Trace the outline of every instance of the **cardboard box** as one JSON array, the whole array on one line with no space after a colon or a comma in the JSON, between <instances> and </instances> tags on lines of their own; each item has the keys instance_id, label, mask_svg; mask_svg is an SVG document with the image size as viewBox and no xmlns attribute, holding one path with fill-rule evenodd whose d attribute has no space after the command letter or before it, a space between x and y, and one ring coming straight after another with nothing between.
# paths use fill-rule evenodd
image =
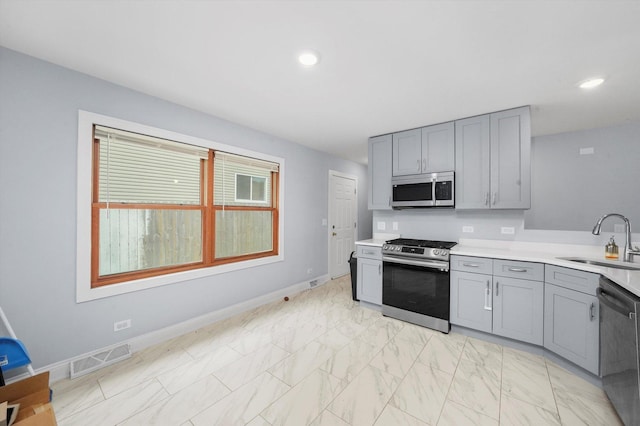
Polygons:
<instances>
[{"instance_id":1,"label":"cardboard box","mask_svg":"<svg viewBox=\"0 0 640 426\"><path fill-rule=\"evenodd\" d=\"M49 384L49 373L45 372L2 387L0 387L0 402L8 401L10 403L20 403L20 407L15 425L18 426L44 426L57 425L54 412L49 400L50 395Z\"/></svg>"}]
</instances>

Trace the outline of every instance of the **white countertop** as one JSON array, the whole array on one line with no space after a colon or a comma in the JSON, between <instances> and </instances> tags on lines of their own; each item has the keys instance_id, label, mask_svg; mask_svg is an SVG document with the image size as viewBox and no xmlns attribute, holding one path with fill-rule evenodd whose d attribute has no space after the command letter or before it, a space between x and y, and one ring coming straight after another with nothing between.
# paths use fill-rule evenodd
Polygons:
<instances>
[{"instance_id":1,"label":"white countertop","mask_svg":"<svg viewBox=\"0 0 640 426\"><path fill-rule=\"evenodd\" d=\"M458 245L451 249L451 255L458 255L535 262L565 267L599 274L609 279L627 290L640 297L640 270L636 271L619 269L587 264L560 259L562 257L574 257L602 261L607 261L604 257L604 247L575 245L495 241L491 240L467 240L461 239ZM633 264L639 266L639 262Z\"/></svg>"},{"instance_id":2,"label":"white countertop","mask_svg":"<svg viewBox=\"0 0 640 426\"><path fill-rule=\"evenodd\" d=\"M636 271L619 269L587 264L561 259L563 257L574 257L602 261L607 261L604 257L604 247L594 246L505 241L461 239L457 245L451 249L451 255L458 255L535 262L565 267L599 274L609 279L627 290L640 297L640 270ZM371 239L357 241L356 244L380 247L390 238L388 234L376 235ZM637 262L633 264L639 266Z\"/></svg>"}]
</instances>

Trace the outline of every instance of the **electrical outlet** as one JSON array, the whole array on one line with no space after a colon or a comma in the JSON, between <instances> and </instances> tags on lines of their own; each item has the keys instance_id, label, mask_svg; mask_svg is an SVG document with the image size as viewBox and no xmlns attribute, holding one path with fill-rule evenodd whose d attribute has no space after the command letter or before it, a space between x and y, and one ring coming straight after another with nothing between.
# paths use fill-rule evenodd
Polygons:
<instances>
[{"instance_id":1,"label":"electrical outlet","mask_svg":"<svg viewBox=\"0 0 640 426\"><path fill-rule=\"evenodd\" d=\"M398 222L394 222L396 221L392 222L392 229L394 230L398 230Z\"/></svg>"},{"instance_id":2,"label":"electrical outlet","mask_svg":"<svg viewBox=\"0 0 640 426\"><path fill-rule=\"evenodd\" d=\"M308 268L307 270L307 274L311 274L313 270L312 268Z\"/></svg>"},{"instance_id":3,"label":"electrical outlet","mask_svg":"<svg viewBox=\"0 0 640 426\"><path fill-rule=\"evenodd\" d=\"M587 147L585 148L580 148L579 152L581 156L582 155L590 155L594 154L594 148L592 147Z\"/></svg>"},{"instance_id":4,"label":"electrical outlet","mask_svg":"<svg viewBox=\"0 0 640 426\"><path fill-rule=\"evenodd\" d=\"M129 319L121 321L115 322L114 323L114 332L117 332L131 327L131 320Z\"/></svg>"},{"instance_id":5,"label":"electrical outlet","mask_svg":"<svg viewBox=\"0 0 640 426\"><path fill-rule=\"evenodd\" d=\"M472 226L463 226L462 228L462 232L465 233L473 233L474 231L474 227Z\"/></svg>"},{"instance_id":6,"label":"electrical outlet","mask_svg":"<svg viewBox=\"0 0 640 426\"><path fill-rule=\"evenodd\" d=\"M515 228L513 227L501 227L501 233L504 234L515 234Z\"/></svg>"},{"instance_id":7,"label":"electrical outlet","mask_svg":"<svg viewBox=\"0 0 640 426\"><path fill-rule=\"evenodd\" d=\"M387 230L386 229L386 223L383 221L378 221L377 224L377 229L381 231Z\"/></svg>"}]
</instances>

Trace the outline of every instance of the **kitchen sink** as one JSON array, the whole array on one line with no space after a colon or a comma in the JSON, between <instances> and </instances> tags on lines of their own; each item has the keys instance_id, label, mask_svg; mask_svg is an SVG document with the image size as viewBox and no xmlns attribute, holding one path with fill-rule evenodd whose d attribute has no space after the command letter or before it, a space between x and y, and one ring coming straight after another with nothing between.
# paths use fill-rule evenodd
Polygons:
<instances>
[{"instance_id":1,"label":"kitchen sink","mask_svg":"<svg viewBox=\"0 0 640 426\"><path fill-rule=\"evenodd\" d=\"M616 261L606 261L589 259L585 258L571 257L558 257L558 259L581 263L586 264L617 269L630 270L635 270L640 271L640 264L634 264L626 262Z\"/></svg>"}]
</instances>

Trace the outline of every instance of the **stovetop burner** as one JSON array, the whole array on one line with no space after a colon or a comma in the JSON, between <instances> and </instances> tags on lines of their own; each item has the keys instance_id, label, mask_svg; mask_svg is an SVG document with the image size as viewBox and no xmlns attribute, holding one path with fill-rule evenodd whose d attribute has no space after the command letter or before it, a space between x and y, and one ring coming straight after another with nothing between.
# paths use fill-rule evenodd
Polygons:
<instances>
[{"instance_id":1,"label":"stovetop burner","mask_svg":"<svg viewBox=\"0 0 640 426\"><path fill-rule=\"evenodd\" d=\"M413 247L433 248L442 249L449 249L453 247L458 243L454 242L438 241L429 240L411 239L401 238L390 240L385 242L388 244Z\"/></svg>"}]
</instances>

